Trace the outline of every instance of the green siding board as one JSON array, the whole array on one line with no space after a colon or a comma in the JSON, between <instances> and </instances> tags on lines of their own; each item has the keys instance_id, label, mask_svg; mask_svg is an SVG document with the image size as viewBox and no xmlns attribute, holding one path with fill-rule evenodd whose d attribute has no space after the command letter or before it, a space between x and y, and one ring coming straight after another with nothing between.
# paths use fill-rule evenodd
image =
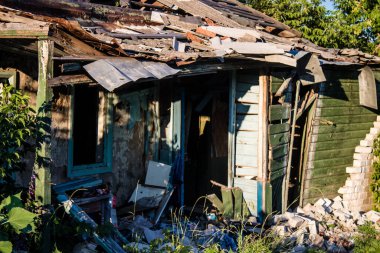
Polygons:
<instances>
[{"instance_id":1,"label":"green siding board","mask_svg":"<svg viewBox=\"0 0 380 253\"><path fill-rule=\"evenodd\" d=\"M352 166L354 152L355 148L370 130L376 118L377 111L366 108L359 105L359 98L358 71L345 71L327 70L325 72L327 79L325 83L320 85L316 116L314 120L312 141L310 150L315 154L309 155L308 166L305 172L305 177L303 199L302 203L312 202L322 197L333 197L337 195L337 191L344 183L347 178L346 167ZM374 75L380 77L380 72Z\"/></svg>"},{"instance_id":2,"label":"green siding board","mask_svg":"<svg viewBox=\"0 0 380 253\"><path fill-rule=\"evenodd\" d=\"M337 140L333 140L322 142L317 142L316 144L316 148L318 151L323 150L331 150L332 147L336 148L336 149L344 147L354 147L358 145L360 140L356 139L358 138L352 138L354 139Z\"/></svg>"},{"instance_id":3,"label":"green siding board","mask_svg":"<svg viewBox=\"0 0 380 253\"><path fill-rule=\"evenodd\" d=\"M271 135L281 133L288 132L290 131L290 127L289 123L286 123L282 124L273 124L269 125L269 134Z\"/></svg>"},{"instance_id":4,"label":"green siding board","mask_svg":"<svg viewBox=\"0 0 380 253\"><path fill-rule=\"evenodd\" d=\"M271 86L271 92L275 94L284 81L285 80L289 77L290 77L290 72L276 72L278 73L273 73L272 77ZM276 76L273 76L274 75Z\"/></svg>"},{"instance_id":5,"label":"green siding board","mask_svg":"<svg viewBox=\"0 0 380 253\"><path fill-rule=\"evenodd\" d=\"M374 114L357 115L341 116L326 117L322 117L322 121L323 120L326 121L329 121L335 124L346 124L372 122L376 120L376 114L372 113ZM321 119L320 117L316 117L316 121L317 120ZM327 124L323 124L323 122L318 123L321 125L325 125Z\"/></svg>"},{"instance_id":6,"label":"green siding board","mask_svg":"<svg viewBox=\"0 0 380 253\"><path fill-rule=\"evenodd\" d=\"M271 121L281 120L285 120L289 119L290 115L290 111L291 109L289 105L287 104L285 105L271 105L269 111L270 112L269 119Z\"/></svg>"},{"instance_id":7,"label":"green siding board","mask_svg":"<svg viewBox=\"0 0 380 253\"><path fill-rule=\"evenodd\" d=\"M271 105L269 109L269 120L271 124L269 126L269 135L268 137L270 146L269 155L271 157L270 164L270 170L269 174L271 187L269 188L271 197L272 211L280 211L282 206L282 186L289 150L288 144L290 137L290 129L289 120L291 112L291 104L278 105ZM286 72L278 72L272 73L271 80L270 91L275 94L285 80L292 75L290 71Z\"/></svg>"},{"instance_id":8,"label":"green siding board","mask_svg":"<svg viewBox=\"0 0 380 253\"><path fill-rule=\"evenodd\" d=\"M334 140L344 140L349 138L353 139L354 138L358 138L358 144L361 138L362 140L368 132L369 134L369 129L367 130L351 131L335 133L330 133L318 134L318 137L317 142L329 141Z\"/></svg>"},{"instance_id":9,"label":"green siding board","mask_svg":"<svg viewBox=\"0 0 380 253\"><path fill-rule=\"evenodd\" d=\"M350 156L334 158L332 159L327 159L315 161L313 161L314 167L314 168L321 167L326 167L338 165L344 165L350 162L351 162L352 165L353 157L351 154Z\"/></svg>"},{"instance_id":10,"label":"green siding board","mask_svg":"<svg viewBox=\"0 0 380 253\"><path fill-rule=\"evenodd\" d=\"M351 107L345 106L347 107L338 107L324 108L319 116L324 117L339 116L343 116L347 115L347 116L351 115L355 115L372 114L371 111L371 110L364 107L351 106Z\"/></svg>"},{"instance_id":11,"label":"green siding board","mask_svg":"<svg viewBox=\"0 0 380 253\"><path fill-rule=\"evenodd\" d=\"M332 184L339 184L342 186L343 186L346 180L346 176L348 175L337 174L339 175L330 176L330 177L319 178L311 180L306 180L305 184L307 184L312 187L324 187L328 186Z\"/></svg>"},{"instance_id":12,"label":"green siding board","mask_svg":"<svg viewBox=\"0 0 380 253\"><path fill-rule=\"evenodd\" d=\"M271 171L275 171L283 168L286 167L287 163L287 157L284 157L277 159L269 161L271 162Z\"/></svg>"},{"instance_id":13,"label":"green siding board","mask_svg":"<svg viewBox=\"0 0 380 253\"><path fill-rule=\"evenodd\" d=\"M271 171L270 173L270 177L271 181L273 181L283 176L284 174L285 166L283 170L281 170Z\"/></svg>"},{"instance_id":14,"label":"green siding board","mask_svg":"<svg viewBox=\"0 0 380 253\"><path fill-rule=\"evenodd\" d=\"M341 149L327 150L320 151L316 153L314 157L314 161L329 159L342 156L350 156L352 159L355 148L354 147L350 147L350 148Z\"/></svg>"},{"instance_id":15,"label":"green siding board","mask_svg":"<svg viewBox=\"0 0 380 253\"><path fill-rule=\"evenodd\" d=\"M271 147L275 147L280 145L288 143L290 139L290 133L288 132L284 132L286 133L282 133L271 135L269 137L269 143Z\"/></svg>"},{"instance_id":16,"label":"green siding board","mask_svg":"<svg viewBox=\"0 0 380 253\"><path fill-rule=\"evenodd\" d=\"M272 155L272 159L276 159L284 156L288 154L288 146L289 145L285 144L283 145L282 145L275 147L271 149Z\"/></svg>"},{"instance_id":17,"label":"green siding board","mask_svg":"<svg viewBox=\"0 0 380 253\"><path fill-rule=\"evenodd\" d=\"M336 166L320 167L315 167L311 169L306 172L308 174L309 172L311 176L309 177L308 178L308 179L312 179L322 177L328 177L336 175L343 175L346 171L346 167L348 166L352 166L352 162L351 164L345 164ZM346 173L345 178L347 178L347 174Z\"/></svg>"},{"instance_id":18,"label":"green siding board","mask_svg":"<svg viewBox=\"0 0 380 253\"><path fill-rule=\"evenodd\" d=\"M319 126L318 131L319 134L328 133L343 132L357 130L368 130L373 126L373 122L367 122L365 123L351 124L347 124L331 125L327 126L325 125Z\"/></svg>"},{"instance_id":19,"label":"green siding board","mask_svg":"<svg viewBox=\"0 0 380 253\"><path fill-rule=\"evenodd\" d=\"M355 106L359 106L359 100L357 99L346 101L348 100L343 100L326 98L322 98L318 100L317 106L318 108L325 107L340 107Z\"/></svg>"}]
</instances>

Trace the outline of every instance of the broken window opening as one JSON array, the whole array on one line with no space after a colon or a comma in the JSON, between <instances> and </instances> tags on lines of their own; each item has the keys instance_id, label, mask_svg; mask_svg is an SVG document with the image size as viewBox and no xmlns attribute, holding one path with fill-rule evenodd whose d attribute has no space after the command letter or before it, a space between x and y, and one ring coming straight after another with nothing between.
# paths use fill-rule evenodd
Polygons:
<instances>
[{"instance_id":1,"label":"broken window opening","mask_svg":"<svg viewBox=\"0 0 380 253\"><path fill-rule=\"evenodd\" d=\"M69 160L69 176L79 176L111 171L110 150L108 137L110 138L108 122L110 122L110 110L113 107L107 105L107 94L98 87L81 85L74 88L74 93L72 99L72 107L71 114L72 114Z\"/></svg>"}]
</instances>

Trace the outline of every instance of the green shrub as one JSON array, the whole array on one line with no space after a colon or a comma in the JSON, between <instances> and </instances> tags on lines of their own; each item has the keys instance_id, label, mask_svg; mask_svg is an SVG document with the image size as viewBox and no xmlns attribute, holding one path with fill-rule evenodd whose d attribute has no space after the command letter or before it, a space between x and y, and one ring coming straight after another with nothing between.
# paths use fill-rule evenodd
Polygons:
<instances>
[{"instance_id":1,"label":"green shrub","mask_svg":"<svg viewBox=\"0 0 380 253\"><path fill-rule=\"evenodd\" d=\"M356 253L375 253L380 252L380 234L370 222L358 227L358 229L359 235L355 236L354 239L355 246L354 251Z\"/></svg>"}]
</instances>

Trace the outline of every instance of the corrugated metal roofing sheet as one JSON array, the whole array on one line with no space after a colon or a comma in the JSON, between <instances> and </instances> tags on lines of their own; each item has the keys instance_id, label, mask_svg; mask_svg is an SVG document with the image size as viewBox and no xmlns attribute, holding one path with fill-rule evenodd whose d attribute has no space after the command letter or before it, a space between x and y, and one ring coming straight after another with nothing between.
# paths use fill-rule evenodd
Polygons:
<instances>
[{"instance_id":1,"label":"corrugated metal roofing sheet","mask_svg":"<svg viewBox=\"0 0 380 253\"><path fill-rule=\"evenodd\" d=\"M140 79L148 78L152 78L161 79L168 76L173 75L179 72L179 70L171 68L171 67L164 63L156 62L142 62L132 58L117 58L113 59L104 59L93 62L84 66L84 68L88 73L93 78L108 91L112 91L120 87L125 84L136 81Z\"/></svg>"}]
</instances>

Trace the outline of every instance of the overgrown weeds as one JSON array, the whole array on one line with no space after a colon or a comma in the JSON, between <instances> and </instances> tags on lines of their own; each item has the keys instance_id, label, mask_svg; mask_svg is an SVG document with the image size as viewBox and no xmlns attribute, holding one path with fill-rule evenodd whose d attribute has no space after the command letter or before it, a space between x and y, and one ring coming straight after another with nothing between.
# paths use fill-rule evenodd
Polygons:
<instances>
[{"instance_id":1,"label":"overgrown weeds","mask_svg":"<svg viewBox=\"0 0 380 253\"><path fill-rule=\"evenodd\" d=\"M357 253L375 253L380 252L380 233L376 229L372 223L368 222L367 223L359 227L358 230L359 234L358 235L354 237L355 247L354 252Z\"/></svg>"}]
</instances>

